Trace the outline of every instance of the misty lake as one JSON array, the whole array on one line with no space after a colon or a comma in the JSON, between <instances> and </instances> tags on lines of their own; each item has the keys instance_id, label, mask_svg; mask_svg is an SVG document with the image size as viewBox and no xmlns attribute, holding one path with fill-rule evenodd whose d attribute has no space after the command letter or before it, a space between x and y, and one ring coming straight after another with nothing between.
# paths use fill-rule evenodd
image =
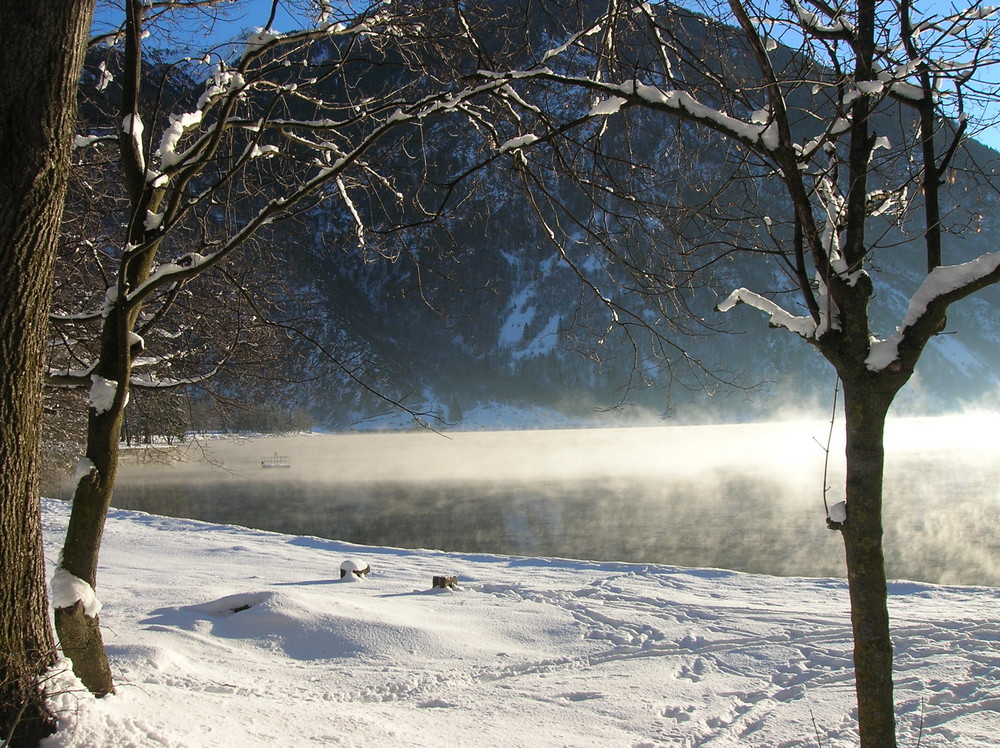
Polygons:
<instances>
[{"instance_id":1,"label":"misty lake","mask_svg":"<svg viewBox=\"0 0 1000 748\"><path fill-rule=\"evenodd\" d=\"M781 575L844 576L843 551L839 534L826 529L823 487L824 449L829 423L814 422L576 430L318 435L259 438L205 439L166 450L125 453L114 502L116 507L295 534L307 534L373 545L722 568ZM896 419L887 428L886 503L886 554L889 577L936 582L1000 586L1000 415ZM843 442L834 437L826 498L831 504L842 499ZM287 456L288 467L262 467L263 460Z\"/></svg>"}]
</instances>

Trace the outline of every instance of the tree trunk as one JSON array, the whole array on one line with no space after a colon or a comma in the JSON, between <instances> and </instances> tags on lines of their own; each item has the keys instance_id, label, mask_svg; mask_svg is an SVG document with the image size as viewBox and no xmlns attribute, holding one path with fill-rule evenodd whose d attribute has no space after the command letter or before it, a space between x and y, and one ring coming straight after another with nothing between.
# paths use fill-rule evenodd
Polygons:
<instances>
[{"instance_id":1,"label":"tree trunk","mask_svg":"<svg viewBox=\"0 0 1000 748\"><path fill-rule=\"evenodd\" d=\"M131 336L141 307L125 305L126 289L135 289L148 278L159 244L140 217L158 209L162 191L147 184L143 159L134 135L119 132L125 181L129 188L132 220L128 229L128 244L145 247L143 252L122 263L118 279L118 299L104 316L100 351L92 376L115 384L114 401L99 412L92 403L89 410L86 455L92 470L77 483L61 560L62 568L96 589L96 575L105 522L112 499L118 465L119 443L124 425L132 363ZM93 694L100 697L115 691L97 616L88 616L80 604L55 609L56 629L64 651L72 661L74 672ZM143 37L142 21L145 5L141 0L129 0L126 4L125 65L120 113L124 118L137 115L142 66L141 41Z\"/></svg>"},{"instance_id":2,"label":"tree trunk","mask_svg":"<svg viewBox=\"0 0 1000 748\"><path fill-rule=\"evenodd\" d=\"M74 493L73 506L62 555L62 568L96 588L96 569L103 530L113 490L114 476L117 464L117 447L113 448L101 457L88 438L88 458L98 467L79 481ZM55 609L55 624L63 652L71 660L74 672L84 685L98 698L114 692L113 680L100 629L99 616L87 616L81 603L77 602L71 606ZM97 462L91 454L101 458ZM96 419L91 415L91 423Z\"/></svg>"},{"instance_id":3,"label":"tree trunk","mask_svg":"<svg viewBox=\"0 0 1000 748\"><path fill-rule=\"evenodd\" d=\"M848 516L842 528L850 593L860 740L861 748L896 748L896 739L892 673L893 658L887 606L887 588L882 541L882 487L884 463L884 428L886 415L893 397L873 385L872 377L865 377L858 383L844 383L847 443L846 458L846 493Z\"/></svg>"},{"instance_id":4,"label":"tree trunk","mask_svg":"<svg viewBox=\"0 0 1000 748\"><path fill-rule=\"evenodd\" d=\"M113 493L117 470L119 442L128 393L129 349L118 342L128 338L119 331L123 316L119 309L114 309L105 317L102 349L96 374L119 383L113 405L99 413L92 405L89 410L86 456L91 466L90 473L81 477L74 491L73 505L62 552L61 567L96 589L96 577L103 532ZM114 685L101 634L98 617L86 615L81 604L55 609L56 629L64 652L72 661L74 672L93 694L100 697L114 692Z\"/></svg>"},{"instance_id":5,"label":"tree trunk","mask_svg":"<svg viewBox=\"0 0 1000 748\"><path fill-rule=\"evenodd\" d=\"M0 5L0 25L5 31L5 42L0 47L0 225L0 430L0 593L0 741L10 739L10 746L32 746L54 730L54 721L47 708L40 677L54 660L55 651L48 618L39 502L40 426L42 413L41 376L55 256L63 209L76 117L76 94L94 0L4 0Z\"/></svg>"}]
</instances>

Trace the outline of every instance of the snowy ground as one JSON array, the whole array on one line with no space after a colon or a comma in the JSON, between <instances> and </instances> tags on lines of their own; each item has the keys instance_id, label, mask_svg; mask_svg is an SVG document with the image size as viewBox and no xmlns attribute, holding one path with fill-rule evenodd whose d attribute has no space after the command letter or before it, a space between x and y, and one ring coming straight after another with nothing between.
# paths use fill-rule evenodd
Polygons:
<instances>
[{"instance_id":1,"label":"snowy ground","mask_svg":"<svg viewBox=\"0 0 1000 748\"><path fill-rule=\"evenodd\" d=\"M134 746L719 746L846 746L856 744L846 587L841 580L775 578L712 570L372 548L113 510L106 534L98 589L104 633L118 682L118 695L93 702L65 674L52 679L63 729L44 745L100 748ZM1000 743L1000 588L943 587L901 582L892 586L901 746L995 746ZM44 502L47 556L54 560L67 516L66 504ZM354 557L372 566L365 580L340 581L339 564ZM458 575L459 590L430 590L434 575Z\"/></svg>"}]
</instances>

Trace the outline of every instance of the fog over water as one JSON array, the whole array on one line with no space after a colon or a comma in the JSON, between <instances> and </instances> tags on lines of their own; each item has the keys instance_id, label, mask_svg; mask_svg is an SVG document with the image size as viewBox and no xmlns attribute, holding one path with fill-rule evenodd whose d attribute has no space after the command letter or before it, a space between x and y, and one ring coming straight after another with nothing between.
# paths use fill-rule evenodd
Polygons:
<instances>
[{"instance_id":1,"label":"fog over water","mask_svg":"<svg viewBox=\"0 0 1000 748\"><path fill-rule=\"evenodd\" d=\"M823 472L828 423L800 421L758 424L577 430L319 435L242 439L208 439L152 456L143 452L123 457L114 506L156 513L378 545L712 567L786 575L823 576L844 574L841 536L825 527ZM946 583L1000 585L1000 415L895 419L887 427L886 496L886 555L890 577ZM831 449L827 502L843 499L843 427L838 423ZM290 467L264 469L262 459L287 455Z\"/></svg>"}]
</instances>

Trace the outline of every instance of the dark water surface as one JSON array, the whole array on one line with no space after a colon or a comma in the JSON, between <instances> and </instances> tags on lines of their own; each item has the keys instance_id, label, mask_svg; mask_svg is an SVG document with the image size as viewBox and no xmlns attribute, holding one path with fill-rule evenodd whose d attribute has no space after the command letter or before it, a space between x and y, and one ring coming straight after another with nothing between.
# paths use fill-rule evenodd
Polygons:
<instances>
[{"instance_id":1,"label":"dark water surface","mask_svg":"<svg viewBox=\"0 0 1000 748\"><path fill-rule=\"evenodd\" d=\"M823 451L828 425L818 421L773 424L547 431L322 435L205 441L156 455L137 453L123 459L114 506L154 513L374 545L710 567L783 575L842 576L844 571L841 537L824 526ZM1000 585L1000 416L898 420L888 430L886 478L886 556L890 577L945 583ZM831 503L842 499L843 446L833 444L826 499ZM290 468L262 468L263 458L288 455Z\"/></svg>"}]
</instances>

